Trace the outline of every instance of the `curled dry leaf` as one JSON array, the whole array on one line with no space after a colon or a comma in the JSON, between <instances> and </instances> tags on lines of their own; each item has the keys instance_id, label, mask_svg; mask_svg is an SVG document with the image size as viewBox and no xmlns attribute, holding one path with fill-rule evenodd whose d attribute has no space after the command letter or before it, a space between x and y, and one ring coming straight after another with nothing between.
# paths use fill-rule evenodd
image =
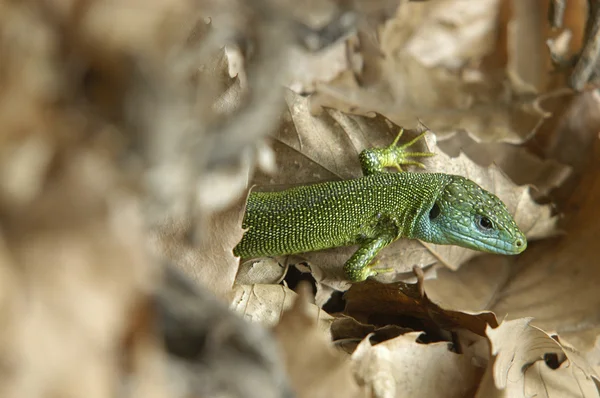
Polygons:
<instances>
[{"instance_id":1,"label":"curled dry leaf","mask_svg":"<svg viewBox=\"0 0 600 398\"><path fill-rule=\"evenodd\" d=\"M351 317L345 316L335 318L331 325L331 336L337 347L341 348L352 355L358 344L366 338L371 342L375 341L379 342L388 340L413 331L413 329L392 325L386 325L381 327L374 325L362 323Z\"/></svg>"},{"instance_id":2,"label":"curled dry leaf","mask_svg":"<svg viewBox=\"0 0 600 398\"><path fill-rule=\"evenodd\" d=\"M473 365L469 355L455 353L450 351L448 342L440 342L428 344L422 344L415 341L421 333L413 332L386 341L376 345L371 345L368 337L362 341L352 355L353 366L358 379L370 388L373 397L381 398L440 397L462 397L469 396L474 390L481 371Z\"/></svg>"},{"instance_id":3,"label":"curled dry leaf","mask_svg":"<svg viewBox=\"0 0 600 398\"><path fill-rule=\"evenodd\" d=\"M552 396L569 397L599 397L600 391L595 384L598 380L598 376L590 366L575 353L568 348L563 347L560 343L542 330L530 325L531 319L524 318L512 321L506 321L496 328L488 328L487 333L491 343L493 359L489 365L493 367L492 378L484 379L478 397ZM494 383L493 387L486 383Z\"/></svg>"},{"instance_id":4,"label":"curled dry leaf","mask_svg":"<svg viewBox=\"0 0 600 398\"><path fill-rule=\"evenodd\" d=\"M389 284L382 284L375 281L368 280L361 283L354 284L345 294L346 306L344 313L363 323L388 324L397 324L396 320L400 317L410 317L417 322L421 330L425 330L433 336L438 336L452 330L464 329L483 337L486 329L490 324L494 328L498 323L494 314L490 312L483 312L472 314L444 309L431 301L423 292L421 281L417 284L407 284L400 282Z\"/></svg>"}]
</instances>

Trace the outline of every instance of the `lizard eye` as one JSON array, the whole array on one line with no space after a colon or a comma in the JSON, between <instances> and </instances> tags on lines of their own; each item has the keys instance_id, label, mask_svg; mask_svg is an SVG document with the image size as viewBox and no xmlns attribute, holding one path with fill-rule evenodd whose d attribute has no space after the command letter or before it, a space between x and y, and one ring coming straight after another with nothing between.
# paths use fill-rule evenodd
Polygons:
<instances>
[{"instance_id":1,"label":"lizard eye","mask_svg":"<svg viewBox=\"0 0 600 398\"><path fill-rule=\"evenodd\" d=\"M483 216L480 216L477 221L478 226L483 230L488 230L493 229L494 226L492 221L487 217Z\"/></svg>"},{"instance_id":2,"label":"lizard eye","mask_svg":"<svg viewBox=\"0 0 600 398\"><path fill-rule=\"evenodd\" d=\"M432 220L438 217L441 212L440 208L436 202L431 209L429 213L429 217L431 221Z\"/></svg>"}]
</instances>

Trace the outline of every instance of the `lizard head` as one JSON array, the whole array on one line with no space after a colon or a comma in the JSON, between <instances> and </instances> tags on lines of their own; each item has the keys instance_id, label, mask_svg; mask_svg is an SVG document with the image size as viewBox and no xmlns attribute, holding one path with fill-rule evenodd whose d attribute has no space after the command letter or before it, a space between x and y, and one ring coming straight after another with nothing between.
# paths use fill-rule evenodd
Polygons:
<instances>
[{"instance_id":1,"label":"lizard head","mask_svg":"<svg viewBox=\"0 0 600 398\"><path fill-rule=\"evenodd\" d=\"M527 245L526 237L517 225L503 202L495 195L483 189L472 181L463 177L452 175L449 182L435 201L429 210L421 219L417 228L417 238L436 244L450 244L486 252L500 254L517 254L526 249Z\"/></svg>"}]
</instances>

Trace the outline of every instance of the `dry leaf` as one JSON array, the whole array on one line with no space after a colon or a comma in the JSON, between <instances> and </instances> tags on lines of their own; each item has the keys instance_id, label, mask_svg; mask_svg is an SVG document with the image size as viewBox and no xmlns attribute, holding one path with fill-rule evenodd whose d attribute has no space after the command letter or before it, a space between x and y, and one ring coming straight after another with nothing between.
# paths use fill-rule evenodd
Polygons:
<instances>
[{"instance_id":1,"label":"dry leaf","mask_svg":"<svg viewBox=\"0 0 600 398\"><path fill-rule=\"evenodd\" d=\"M376 345L371 345L368 337L361 342L352 356L354 368L358 378L370 388L373 397L381 398L406 397L463 397L468 396L474 391L480 370L473 366L469 356L454 353L449 350L449 344L445 342L422 344L415 342L421 333L413 332L395 338Z\"/></svg>"},{"instance_id":2,"label":"dry leaf","mask_svg":"<svg viewBox=\"0 0 600 398\"><path fill-rule=\"evenodd\" d=\"M382 327L374 325L362 323L353 318L346 316L342 316L335 319L331 325L331 336L337 347L340 347L350 354L357 348L358 344L366 338L372 342L380 342L388 340L413 331L411 328L406 328L394 325L386 325Z\"/></svg>"},{"instance_id":3,"label":"dry leaf","mask_svg":"<svg viewBox=\"0 0 600 398\"><path fill-rule=\"evenodd\" d=\"M483 312L471 314L458 311L447 310L430 301L428 297L423 293L421 282L417 284L407 284L400 282L388 284L383 284L370 280L363 282L354 284L345 294L346 306L344 313L363 323L382 325L383 324L395 324L399 326L408 326L404 324L398 324L398 320L407 317L412 318L419 330L425 330L432 335L436 336L450 331L462 329L467 330L484 337L486 328L490 325L494 328L498 323L494 314L490 312Z\"/></svg>"},{"instance_id":4,"label":"dry leaf","mask_svg":"<svg viewBox=\"0 0 600 398\"><path fill-rule=\"evenodd\" d=\"M280 318L284 312L290 309L297 298L297 294L285 286L279 285L235 285L231 293L232 297L230 305L230 309L252 322L258 322L265 326L274 326L280 322ZM313 321L318 325L323 334L329 336L329 329L333 318L319 307L308 303L304 305L303 310L306 316L310 313L313 317Z\"/></svg>"},{"instance_id":5,"label":"dry leaf","mask_svg":"<svg viewBox=\"0 0 600 398\"><path fill-rule=\"evenodd\" d=\"M562 347L560 343L541 330L529 325L531 319L520 319L512 321L506 321L496 328L488 328L487 333L491 342L494 359L490 364L493 368L493 381L495 389L484 383L481 388L486 394L477 396L486 397L545 396L576 397L598 397L600 393L593 379L598 377L590 366L579 358L576 353ZM555 368L544 362L551 360L552 356L558 359L560 366ZM492 382L489 378L485 382Z\"/></svg>"},{"instance_id":6,"label":"dry leaf","mask_svg":"<svg viewBox=\"0 0 600 398\"><path fill-rule=\"evenodd\" d=\"M241 263L234 282L239 285L270 284L279 284L283 279L287 271L287 267L282 266L273 258L264 258L258 261L249 260Z\"/></svg>"},{"instance_id":7,"label":"dry leaf","mask_svg":"<svg viewBox=\"0 0 600 398\"><path fill-rule=\"evenodd\" d=\"M531 185L537 190L531 193L541 196L546 196L553 189L562 185L571 173L571 168L552 159L542 159L531 153L525 148L508 144L496 143L477 143L465 132L450 134L444 137L438 137L437 146L452 157L457 157L462 152L474 162L483 167L488 167L494 164L500 169L517 185Z\"/></svg>"}]
</instances>

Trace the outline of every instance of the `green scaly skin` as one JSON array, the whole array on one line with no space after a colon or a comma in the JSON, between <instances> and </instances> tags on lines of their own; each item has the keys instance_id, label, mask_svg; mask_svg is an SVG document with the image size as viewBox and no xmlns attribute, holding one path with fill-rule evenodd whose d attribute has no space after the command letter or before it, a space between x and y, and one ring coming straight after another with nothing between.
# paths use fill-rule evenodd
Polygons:
<instances>
[{"instance_id":1,"label":"green scaly skin","mask_svg":"<svg viewBox=\"0 0 600 398\"><path fill-rule=\"evenodd\" d=\"M235 255L246 258L294 254L356 244L361 245L345 264L344 270L349 281L358 282L391 269L372 269L373 261L380 250L398 238L409 238L437 244L450 244L495 254L518 254L527 248L527 240L501 200L472 181L460 176L439 173L383 172L384 167L395 167L401 172L401 165L423 165L407 158L431 156L431 153L407 152L406 149L423 136L425 132L405 145L395 146L403 131L389 147L368 149L359 154L364 176L357 179L321 183L293 188L278 192L256 192L249 195L243 226L247 230L234 251Z\"/></svg>"}]
</instances>

